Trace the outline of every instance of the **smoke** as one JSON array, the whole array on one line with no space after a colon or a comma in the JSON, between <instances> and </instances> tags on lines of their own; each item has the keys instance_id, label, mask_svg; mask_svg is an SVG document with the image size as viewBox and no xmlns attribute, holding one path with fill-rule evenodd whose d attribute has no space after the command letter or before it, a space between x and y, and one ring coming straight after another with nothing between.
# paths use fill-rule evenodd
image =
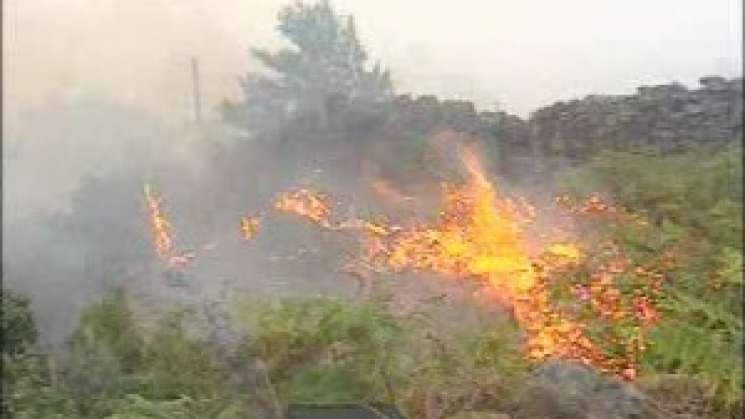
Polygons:
<instances>
[{"instance_id":1,"label":"smoke","mask_svg":"<svg viewBox=\"0 0 745 419\"><path fill-rule=\"evenodd\" d=\"M393 185L402 196L417 195L418 201L404 200L399 208L376 197L373 185L387 157L406 167L393 140L381 137L376 150L359 150L348 144L313 148L315 139L301 128L290 130L282 140L303 145L289 153L261 139L241 140L216 120L215 105L238 93L237 75L257 68L248 55L248 47L273 47L280 44L274 29L276 12L285 1L201 0L128 2L109 0L11 0L4 2L4 178L3 260L5 285L30 293L46 342L57 343L72 329L80 309L114 286L125 286L143 310L158 310L181 301L215 299L230 293L274 297L287 294L352 293L356 283L336 268L342 266L353 245L352 240L270 211L278 192L305 186L329 193L339 214L434 213L437 187L433 173L408 171L406 185ZM611 93L635 87L641 80L694 80L715 65L727 66L722 56L739 64L739 29L728 22L734 4L711 6L701 15L698 2L676 2L702 18L701 25L661 7L636 4L624 15L630 23L614 25L594 42L585 42L587 35L607 28L609 17L596 6L587 9L603 16L586 27L577 24L577 12L596 3L582 1L551 8L550 19L535 16L534 6L494 6L492 2L468 2L458 7L390 1L376 3L339 1L342 11L354 13L371 53L392 69L399 90L432 93L447 97L468 97L487 107L497 100L523 114L549 101L594 90ZM158 188L173 226L177 249L198 255L183 278L186 288L173 287L150 249L142 193L145 181ZM199 129L192 125L191 57L199 58L207 124ZM239 228L241 215L263 213L256 239L243 241ZM359 141L379 134L362 129L346 131L344 139ZM650 44L643 35L617 41L640 28L660 35ZM406 37L391 34L394 26L407 27ZM445 150L437 159L451 160L454 152ZM423 10L436 11L432 19L422 19ZM634 19L644 15L649 12L641 27ZM446 164L435 167L457 171Z\"/></svg>"},{"instance_id":2,"label":"smoke","mask_svg":"<svg viewBox=\"0 0 745 419\"><path fill-rule=\"evenodd\" d=\"M291 294L343 294L352 291L354 282L337 270L349 255L344 241L285 215L274 214L271 209L278 192L303 185L327 190L334 196L359 197L359 180L345 181L334 168L295 164L297 160L284 157L272 147L247 141L237 143L218 127L176 127L165 123L150 112L101 99L85 98L65 103L51 103L25 113L5 130L9 135L5 156L3 240L4 286L30 294L44 345L60 344L74 327L81 309L115 287L123 287L132 294L136 308L142 312L160 312L181 303L197 304L237 294L275 298ZM179 251L193 251L197 256L182 279L184 287L174 286L169 271L156 259L150 244L142 184L152 183L164 200L164 208L173 226L175 247ZM256 239L246 242L239 233L240 216L253 213L265 213ZM349 202L338 206L347 211Z\"/></svg>"},{"instance_id":3,"label":"smoke","mask_svg":"<svg viewBox=\"0 0 745 419\"><path fill-rule=\"evenodd\" d=\"M522 115L553 101L598 92L611 94L632 92L640 84L678 81L693 85L702 74L717 73L727 77L741 75L742 3L737 1L711 2L704 7L696 0L677 1L674 8L665 2L635 0L610 6L587 0L575 0L552 4L534 1L504 4L483 0L468 0L455 7L445 2L412 1L405 4L392 0L369 2L341 0L333 3L344 12L354 14L371 53L392 69L396 83L404 91L473 99L482 107L499 106ZM43 105L48 99L91 92L154 112L171 121L184 121L191 116L189 60L192 55L200 59L205 103L210 110L225 97L237 94L236 74L257 68L247 52L250 47L273 48L281 44L274 29L278 9L289 2L282 0L223 0L217 3L200 0L123 2L115 0L8 0L3 3L5 113L17 113L17 109ZM405 35L391 28L406 28Z\"/></svg>"}]
</instances>

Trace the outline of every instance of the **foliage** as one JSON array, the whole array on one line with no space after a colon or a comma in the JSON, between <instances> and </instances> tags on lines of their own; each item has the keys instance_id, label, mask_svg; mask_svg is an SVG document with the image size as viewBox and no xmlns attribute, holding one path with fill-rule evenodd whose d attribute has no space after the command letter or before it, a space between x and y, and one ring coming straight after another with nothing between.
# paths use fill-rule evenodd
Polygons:
<instances>
[{"instance_id":1,"label":"foliage","mask_svg":"<svg viewBox=\"0 0 745 419\"><path fill-rule=\"evenodd\" d=\"M187 312L173 312L149 328L138 322L123 292L115 292L85 309L67 348L62 378L51 366L56 358L34 355L37 334L28 299L5 290L2 299L4 413L21 418L246 418L259 402L249 397L249 357L266 362L268 380L281 402L384 402L397 404L412 417L441 417L473 409L508 410L529 369L519 348L520 335L514 324L499 318L449 321L463 310L436 300L407 315L394 308L392 295L381 293L366 301L325 298L288 299L273 303L246 302L239 306L245 341L238 364L212 356L215 343L192 336ZM742 408L742 151L735 148L725 153L661 156L650 153L603 153L565 179L563 188L577 197L600 191L649 224L644 228L615 222L594 224L587 238L608 237L634 264L662 270L666 278L657 304L662 318L647 335L646 350L640 356L642 385L671 405L701 396L707 413L729 418ZM226 102L222 110L225 120L272 143L292 144L296 160L269 158L261 143L249 142L227 152L238 169L224 176L222 164L212 166L216 180L245 179L258 170L256 189L274 194L273 188L296 173L304 175L307 162L351 144L351 152L339 153L357 175L364 162L374 164L374 174L397 179L396 187L414 179L423 183L449 176L430 138L445 127L502 139L509 125L481 124L472 105L428 97L394 101L390 74L369 59L352 18L340 15L325 1L310 5L298 2L281 10L277 29L289 46L278 51L254 50L253 55L266 71L242 77L243 97L239 102ZM30 255L28 260L50 260L58 251L62 256L53 271L66 282L116 280L145 263L148 250L138 217L141 174L139 159L132 159L134 175L87 179L72 198L72 211L43 224L56 236L42 257ZM588 310L584 315L595 341L608 353L627 350L611 338L622 337L637 325L629 323L603 329ZM624 306L632 305L632 292L643 284L637 275L614 276ZM589 266L583 266L560 279L576 283L589 279ZM521 141L522 151L498 156L492 143L491 156L504 162L529 151ZM588 265L602 262L603 245L589 250ZM217 194L234 195L237 185L222 188ZM663 255L672 255L674 261L662 267ZM58 316L62 309L41 303ZM204 200L204 186L194 195ZM361 176L338 176L350 182ZM266 180L273 172L282 178Z\"/></svg>"},{"instance_id":2,"label":"foliage","mask_svg":"<svg viewBox=\"0 0 745 419\"><path fill-rule=\"evenodd\" d=\"M616 153L606 152L568 178L564 185L567 190L579 195L600 191L605 192L630 209L641 211L659 223L666 221L690 228L712 240L721 241L730 246L740 246L742 228L741 221L737 216L742 210L741 206L743 189L742 179L742 149L733 149L702 158L702 153L694 152L685 154L665 156L641 153Z\"/></svg>"},{"instance_id":3,"label":"foliage","mask_svg":"<svg viewBox=\"0 0 745 419\"><path fill-rule=\"evenodd\" d=\"M518 348L517 331L512 324L502 323L474 333L454 333L450 336L429 336L430 342L425 341L420 343L422 351L417 358L417 364L411 373L412 380L408 384L405 394L409 414L414 417L447 416L466 410L479 409L492 409L498 411L506 411L511 408L526 377L528 366Z\"/></svg>"},{"instance_id":4,"label":"foliage","mask_svg":"<svg viewBox=\"0 0 745 419\"><path fill-rule=\"evenodd\" d=\"M670 405L689 399L688 392L701 398L706 414L731 418L741 407L742 367L742 302L741 183L732 176L741 170L734 153L710 155L706 158L683 155L665 157L622 153L606 154L567 180L566 189L579 196L600 190L615 198L616 203L638 216L639 223L593 223L587 237L609 237L634 264L663 270L666 276L657 306L662 318L647 334L647 349L641 355L641 383ZM354 401L395 403L411 417L441 417L472 409L508 410L529 369L519 349L519 334L514 325L497 318L451 321L462 310L435 300L406 315L394 309L393 295L381 291L365 301L324 298L287 299L274 303L241 303L241 324L247 337L244 355L266 362L269 380L281 402L339 402ZM70 342L64 377L60 381L44 360L31 354L36 334L27 299L7 292L3 296L3 332L12 344L5 347L3 382L9 397L4 408L18 417L148 418L171 417L243 418L254 408L244 381L238 386L228 377L246 372L211 356L211 344L189 334L187 312L175 312L148 328L137 321L123 292L114 292L86 309ZM618 275L616 283L626 299L641 284L635 275ZM634 325L623 325L617 330L592 330L600 336L619 335ZM603 245L589 250L592 263L601 263ZM587 272L570 271L566 281L580 281ZM680 383L662 379L672 375L686 379ZM600 346L609 351L619 350L609 341ZM662 262L663 255L672 255L672 262Z\"/></svg>"},{"instance_id":5,"label":"foliage","mask_svg":"<svg viewBox=\"0 0 745 419\"><path fill-rule=\"evenodd\" d=\"M123 371L132 371L142 364L142 357L143 339L136 329L132 313L126 302L124 293L119 290L106 297L100 302L90 306L82 313L78 329L72 338L73 351L80 353L90 353L98 355L107 355L121 361Z\"/></svg>"},{"instance_id":6,"label":"foliage","mask_svg":"<svg viewBox=\"0 0 745 419\"><path fill-rule=\"evenodd\" d=\"M3 341L2 349L2 353L11 355L24 353L35 343L37 336L37 332L30 307L30 299L13 291L5 289L0 296L0 301L2 305L2 314L0 328Z\"/></svg>"},{"instance_id":7,"label":"foliage","mask_svg":"<svg viewBox=\"0 0 745 419\"><path fill-rule=\"evenodd\" d=\"M242 103L224 103L223 114L227 121L251 130L266 126L268 121L278 122L307 117L316 117L322 127L327 125L329 111L338 111L348 107L365 108L388 99L393 91L389 75L378 63L369 68L367 54L358 37L356 26L352 17L345 18L334 11L327 0L314 4L296 3L281 10L277 28L282 36L292 46L274 53L260 49L254 49L253 54L269 71L269 75L250 74L242 79L244 98Z\"/></svg>"},{"instance_id":8,"label":"foliage","mask_svg":"<svg viewBox=\"0 0 745 419\"><path fill-rule=\"evenodd\" d=\"M51 385L44 363L44 358L35 353L37 331L29 305L30 301L27 297L5 288L2 295L2 335L3 339L2 356L2 387L3 391L2 414L18 418L72 418L74 410L73 403Z\"/></svg>"},{"instance_id":9,"label":"foliage","mask_svg":"<svg viewBox=\"0 0 745 419\"><path fill-rule=\"evenodd\" d=\"M184 326L183 313L176 313L161 320L157 328L147 338L147 342L143 350L144 366L141 370L140 374L144 375L150 391L142 394L159 399L171 399L181 397L189 397L196 400L217 399L225 392L225 375L210 356L207 343L189 337Z\"/></svg>"},{"instance_id":10,"label":"foliage","mask_svg":"<svg viewBox=\"0 0 745 419\"><path fill-rule=\"evenodd\" d=\"M201 419L205 418L224 419L236 419L250 417L248 409L239 403L215 403L210 400L196 400L187 396L171 399L150 399L137 394L129 394L122 398L107 401L106 409L112 413L104 417L108 419L168 419L172 418L187 419Z\"/></svg>"},{"instance_id":11,"label":"foliage","mask_svg":"<svg viewBox=\"0 0 745 419\"><path fill-rule=\"evenodd\" d=\"M7 354L3 354L3 417L25 418L78 418L77 411L74 401L61 391L50 383L50 377L42 358L29 354L25 354L12 356Z\"/></svg>"},{"instance_id":12,"label":"foliage","mask_svg":"<svg viewBox=\"0 0 745 419\"><path fill-rule=\"evenodd\" d=\"M243 313L255 330L254 341L251 346L253 354L268 363L270 379L278 388L281 397L303 401L343 401L358 400L372 395L385 397L389 402L391 396L386 387L394 377L387 377L387 373L395 370L388 355L400 348L405 331L392 314L371 303L356 305L337 300L320 299L290 300L267 306L243 306Z\"/></svg>"},{"instance_id":13,"label":"foliage","mask_svg":"<svg viewBox=\"0 0 745 419\"><path fill-rule=\"evenodd\" d=\"M330 299L288 300L268 305L254 304L242 306L242 313L256 332L252 346L253 354L267 360L270 376L282 400L324 402L365 401L371 403L395 403L417 418L430 406L442 414L449 414L483 403L482 399L497 395L496 400L506 401L527 368L518 350L517 331L511 326L499 321L460 329L445 326L431 308L405 316L392 312L385 297L379 296L369 301L355 302Z\"/></svg>"},{"instance_id":14,"label":"foliage","mask_svg":"<svg viewBox=\"0 0 745 419\"><path fill-rule=\"evenodd\" d=\"M699 379L712 386L712 409L718 415L734 414L742 407L742 174L742 151L738 149L703 157L700 153L660 157L651 155L624 153L606 153L569 179L564 186L574 194L585 194L592 191L605 191L624 207L642 214L652 221L654 234L644 234L629 228L616 228L613 232L615 238L637 262L648 263L663 254L672 255L673 262L664 268L667 279L664 284L660 301L661 321L648 335L648 346L641 359L643 374L650 376L658 374L682 374Z\"/></svg>"},{"instance_id":15,"label":"foliage","mask_svg":"<svg viewBox=\"0 0 745 419\"><path fill-rule=\"evenodd\" d=\"M118 412L122 406L144 412L152 410L187 409L208 411L224 405L232 393L227 389L225 376L210 357L206 344L189 336L184 326L184 313L177 312L165 317L151 330L145 330L137 324L122 292L116 292L86 309L81 318L80 325L71 342L73 362L68 379L69 387L79 401L81 410L91 417L101 417ZM135 398L143 403L131 405L123 401ZM142 412L143 417L152 417Z\"/></svg>"},{"instance_id":16,"label":"foliage","mask_svg":"<svg viewBox=\"0 0 745 419\"><path fill-rule=\"evenodd\" d=\"M141 218L137 216L142 213L143 202L132 198L142 195L143 178L138 174L133 176L123 173L115 173L102 178L94 177L85 178L82 183L72 194L71 211L53 216L48 222L48 226L60 242L54 242L54 246L78 246L83 265L79 275L83 278L100 282L102 278L112 281L117 281L130 270L133 265L142 264L148 255L149 247L142 233ZM134 168L135 172L142 169Z\"/></svg>"},{"instance_id":17,"label":"foliage","mask_svg":"<svg viewBox=\"0 0 745 419\"><path fill-rule=\"evenodd\" d=\"M480 403L481 398L491 394L505 400L510 388L526 369L518 350L516 330L504 323L476 324L458 329L445 325L432 308L407 315L397 314L390 308L390 296L377 296L367 301L351 301L325 298L281 301L275 304L245 303L240 306L246 330L251 336L245 354L265 360L269 368L269 377L282 402L333 402L352 401L397 403L414 414L424 411L426 405L434 405L445 415L468 407L467 399ZM242 396L250 389L231 387L224 364L217 365L209 353L209 345L189 337L184 325L187 320L183 311L163 317L150 331L136 322L123 293L116 292L84 310L78 329L70 341L70 354L61 383L51 385L52 373L44 363L32 357L15 357L4 372L4 381L8 382L15 417L166 418L223 418L246 417L252 401Z\"/></svg>"}]
</instances>

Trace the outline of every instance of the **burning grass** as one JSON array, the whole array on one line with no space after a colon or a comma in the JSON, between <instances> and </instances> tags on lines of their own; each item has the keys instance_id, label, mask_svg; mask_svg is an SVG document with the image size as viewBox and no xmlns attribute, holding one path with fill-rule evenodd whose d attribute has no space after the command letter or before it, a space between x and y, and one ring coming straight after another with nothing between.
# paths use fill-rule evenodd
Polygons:
<instances>
[{"instance_id":1,"label":"burning grass","mask_svg":"<svg viewBox=\"0 0 745 419\"><path fill-rule=\"evenodd\" d=\"M593 195L584 202L572 203L566 196L556 199L556 207L562 214L565 225L554 225L550 234L540 229L535 222L542 214L524 198L511 198L498 194L475 154L466 149L461 156L467 175L467 181L442 185L442 208L435 220L415 220L404 226L378 220L374 221L352 218L339 222L334 221L328 196L308 189L299 189L281 194L274 204L274 210L299 216L324 229L349 232L358 236L362 245L358 256L346 269L362 277L381 272L396 274L405 272L432 273L445 277L471 281L478 286L481 301L506 309L524 333L523 349L527 360L538 362L553 358L579 361L605 372L627 379L637 378L639 354L645 349L644 332L660 319L656 304L664 274L647 266L638 266L614 243L596 242L599 237L583 236L575 227L587 222L645 224L632 214ZM170 226L161 208L161 201L147 184L145 188L155 252L170 268L185 269L193 254L175 255ZM246 216L241 219L240 232L246 241L254 238L259 228L259 218ZM590 255L585 249L595 246Z\"/></svg>"},{"instance_id":2,"label":"burning grass","mask_svg":"<svg viewBox=\"0 0 745 419\"><path fill-rule=\"evenodd\" d=\"M473 154L467 153L462 158L470 176L466 183L443 185L443 208L438 218L431 223L419 222L412 227L391 234L369 237L364 254L364 266L376 266L377 270L431 272L452 278L469 279L479 284L485 301L507 308L524 333L524 353L529 360L538 361L555 358L579 361L606 372L631 380L637 376L639 350L644 350L643 335L645 328L654 323L659 317L649 293L659 289L648 284L659 284L662 275L633 266L617 249L606 264L589 266L583 247L588 244L576 237L568 241L542 243L531 226L537 215L536 209L524 199L513 199L499 196ZM568 212L576 218L611 216L618 218L623 211L601 201L598 197L592 197L579 208L570 207ZM554 280L585 268L583 279L584 287L577 287L572 303L561 305L556 299L555 288L566 285ZM631 272L641 277L649 276L652 281L637 284L632 302L624 301L615 277ZM597 318L607 323L599 334L591 329L598 328ZM598 343L608 341L615 345L611 352ZM622 322L623 333L615 327Z\"/></svg>"},{"instance_id":3,"label":"burning grass","mask_svg":"<svg viewBox=\"0 0 745 419\"><path fill-rule=\"evenodd\" d=\"M642 229L647 225L632 214L593 195L584 202L574 203L566 197L557 198L556 203L566 225L554 225L551 234L541 230L535 222L542 214L524 198L500 197L475 155L467 150L461 156L468 175L466 182L443 184L442 207L436 220L415 220L404 226L378 220L374 221L352 218L339 222L333 220L332 208L326 195L307 189L299 189L281 194L274 204L275 210L296 215L324 229L349 232L358 236L362 245L358 256L346 269L363 278L381 272L396 274L405 272L432 273L448 278L467 280L477 285L481 302L505 308L524 333L523 351L528 360L538 362L553 358L578 361L625 379L634 379L638 374L640 353L645 349L645 332L661 318L656 305L664 275L661 270L635 264L618 245L579 231L577 227L589 223L631 223ZM185 268L191 255L174 255L169 224L160 207L161 200L146 186L155 253L172 268ZM259 225L259 217L241 218L241 234L247 240L255 237Z\"/></svg>"}]
</instances>

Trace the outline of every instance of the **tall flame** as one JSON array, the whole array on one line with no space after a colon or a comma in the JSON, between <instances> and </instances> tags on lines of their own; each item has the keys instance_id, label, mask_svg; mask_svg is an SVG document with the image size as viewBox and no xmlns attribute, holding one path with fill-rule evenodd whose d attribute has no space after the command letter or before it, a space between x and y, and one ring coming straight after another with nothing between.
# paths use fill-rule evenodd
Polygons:
<instances>
[{"instance_id":1,"label":"tall flame","mask_svg":"<svg viewBox=\"0 0 745 419\"><path fill-rule=\"evenodd\" d=\"M196 253L190 252L176 253L174 247L174 242L172 238L171 225L166 216L161 206L162 206L163 199L153 192L152 188L149 184L145 184L143 189L145 195L151 230L152 240L154 250L158 258L166 264L170 269L183 270L196 257Z\"/></svg>"},{"instance_id":2,"label":"tall flame","mask_svg":"<svg viewBox=\"0 0 745 419\"><path fill-rule=\"evenodd\" d=\"M524 200L515 201L499 197L472 150L464 150L462 160L471 177L466 184L444 186L443 207L437 220L431 224L422 224L400 232L389 229L391 234L371 236L368 241L364 264L381 264L395 271L407 270L436 272L447 276L473 278L482 284L484 294L510 308L515 320L525 333L525 351L527 358L538 361L553 357L577 360L626 378L632 378L636 375L635 356L638 340L629 342L628 357L610 358L589 339L583 322L565 313L553 304L548 290L553 275L558 271L578 264L585 256L578 246L566 241L548 244L535 254L528 252L528 241L532 238L524 228L534 217L536 210ZM631 312L623 306L609 277L626 269L615 264L594 274L588 298L596 311L615 321L633 316L645 324L655 321L657 315L648 298L638 297ZM582 213L615 212L597 197L593 197L584 204ZM616 262L625 260L620 255Z\"/></svg>"},{"instance_id":3,"label":"tall flame","mask_svg":"<svg viewBox=\"0 0 745 419\"><path fill-rule=\"evenodd\" d=\"M471 176L470 181L463 185L450 185L445 188L443 210L435 225L410 230L399 236L389 245L387 262L394 270L411 269L432 271L447 275L475 278L485 285L487 293L496 297L512 309L515 319L526 333L526 348L528 357L538 360L553 356L577 358L587 361L601 358L599 353L583 335L582 326L560 316L552 309L542 273L546 267L542 267L528 253L522 225L528 218L522 212L532 213L532 207L523 211L512 200L499 199L474 153L469 151L463 154L463 161ZM552 245L548 250L554 257L549 260L557 265L577 262L581 256L579 249L570 243Z\"/></svg>"},{"instance_id":4,"label":"tall flame","mask_svg":"<svg viewBox=\"0 0 745 419\"><path fill-rule=\"evenodd\" d=\"M155 194L149 184L145 184L144 189L150 224L153 244L156 255L162 260L167 262L172 252L173 244L170 231L171 227L164 213L161 208L162 199Z\"/></svg>"}]
</instances>

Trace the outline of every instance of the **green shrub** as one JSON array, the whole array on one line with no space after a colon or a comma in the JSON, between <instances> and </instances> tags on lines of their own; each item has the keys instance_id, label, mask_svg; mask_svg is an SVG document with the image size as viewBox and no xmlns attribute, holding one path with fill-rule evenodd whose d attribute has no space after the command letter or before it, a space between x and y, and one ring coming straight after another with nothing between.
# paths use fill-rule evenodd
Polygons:
<instances>
[{"instance_id":1,"label":"green shrub","mask_svg":"<svg viewBox=\"0 0 745 419\"><path fill-rule=\"evenodd\" d=\"M597 192L607 193L616 202L626 208L644 215L654 225L653 234L642 234L628 227L621 227L612 232L615 238L635 261L650 261L665 252L674 254L674 264L666 269L668 279L664 284L659 305L662 320L651 331L648 337L648 347L640 359L643 378L669 374L681 375L707 383L713 388L710 403L717 417L729 417L742 408L742 214L742 150L736 149L725 153L665 156L625 153L605 153L564 181L563 188L576 196Z\"/></svg>"},{"instance_id":2,"label":"green shrub","mask_svg":"<svg viewBox=\"0 0 745 419\"><path fill-rule=\"evenodd\" d=\"M37 330L30 308L30 301L27 297L6 289L2 295L2 336L3 340L2 355L2 387L3 391L2 410L3 417L25 418L77 418L74 402L51 383L51 378L45 362L46 358L35 353Z\"/></svg>"},{"instance_id":3,"label":"green shrub","mask_svg":"<svg viewBox=\"0 0 745 419\"><path fill-rule=\"evenodd\" d=\"M286 300L273 304L242 304L241 311L253 339L250 346L254 355L266 360L269 370L269 375L281 399L286 402L337 402L356 401L394 403L416 417L434 397L442 412L456 412L466 407L465 399L489 399L495 404L507 405L512 391L517 389L527 369L520 352L517 329L505 321L448 324L440 315L451 315L428 307L409 315L394 314L389 306L387 297L379 296L367 301L347 301L327 298Z\"/></svg>"},{"instance_id":4,"label":"green shrub","mask_svg":"<svg viewBox=\"0 0 745 419\"><path fill-rule=\"evenodd\" d=\"M2 351L3 354L19 354L25 352L35 344L38 334L30 306L30 301L27 297L7 289L3 289L0 298L2 305L2 314L0 326L1 334L3 340Z\"/></svg>"},{"instance_id":5,"label":"green shrub","mask_svg":"<svg viewBox=\"0 0 745 419\"><path fill-rule=\"evenodd\" d=\"M173 399L183 397L189 397L196 400L215 399L228 392L226 386L226 376L210 357L207 344L187 335L184 326L183 313L174 313L161 320L156 328L148 337L142 351L143 355L143 366L136 372L142 377L147 389L143 391L144 395L158 399Z\"/></svg>"}]
</instances>

